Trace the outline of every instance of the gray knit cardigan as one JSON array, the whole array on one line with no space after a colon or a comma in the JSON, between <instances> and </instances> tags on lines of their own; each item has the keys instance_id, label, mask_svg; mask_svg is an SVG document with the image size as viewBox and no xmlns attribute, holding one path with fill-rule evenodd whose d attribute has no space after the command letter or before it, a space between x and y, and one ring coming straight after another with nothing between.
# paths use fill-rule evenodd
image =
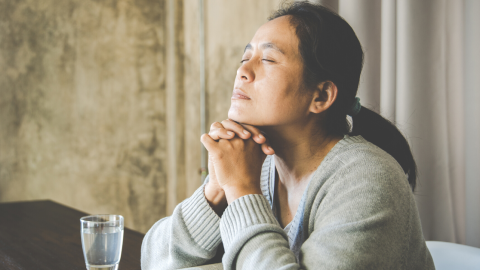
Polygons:
<instances>
[{"instance_id":1,"label":"gray knit cardigan","mask_svg":"<svg viewBox=\"0 0 480 270\"><path fill-rule=\"evenodd\" d=\"M394 158L362 137L347 135L333 147L312 176L298 211L289 227L288 235L280 226L272 211L273 201L272 180L274 176L271 167L273 156L268 156L264 163L261 176L262 195L257 194L244 196L231 203L220 218L212 209L204 197L204 185L197 189L193 195L178 205L171 216L162 219L155 223L146 235L142 243L141 258L142 269L175 269L201 265L205 263L215 255L218 247L222 242L225 250L222 261L224 269L382 269L427 270L435 268L423 236L417 207L406 176L401 167Z\"/></svg>"}]
</instances>

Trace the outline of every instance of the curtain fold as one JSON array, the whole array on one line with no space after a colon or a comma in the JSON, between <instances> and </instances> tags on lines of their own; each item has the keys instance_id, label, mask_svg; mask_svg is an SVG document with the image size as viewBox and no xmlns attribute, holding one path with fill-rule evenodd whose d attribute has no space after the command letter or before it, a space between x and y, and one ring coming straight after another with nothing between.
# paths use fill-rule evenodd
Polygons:
<instances>
[{"instance_id":1,"label":"curtain fold","mask_svg":"<svg viewBox=\"0 0 480 270\"><path fill-rule=\"evenodd\" d=\"M396 76L397 51L396 36L397 32L396 17L397 19L396 10L396 0L383 0L381 3L381 68L380 91L380 102L381 114L386 118L392 121L394 121L396 117Z\"/></svg>"},{"instance_id":2,"label":"curtain fold","mask_svg":"<svg viewBox=\"0 0 480 270\"><path fill-rule=\"evenodd\" d=\"M478 118L480 115L480 35L480 1L476 0L466 0L464 6L464 22L465 26L464 33L464 48L463 55L464 63L464 74L465 98L464 96L465 107L464 111L465 117L465 135L464 139L465 151L466 197L466 244L473 246L480 247L480 139L480 121Z\"/></svg>"},{"instance_id":3,"label":"curtain fold","mask_svg":"<svg viewBox=\"0 0 480 270\"><path fill-rule=\"evenodd\" d=\"M416 192L416 197L422 221L425 239L457 242L455 230L462 230L456 226L458 221L454 219L453 210L453 199L453 191L450 186L465 180L463 179L451 179L450 174L451 170L459 170L450 161L449 146L454 138L449 139L448 132L449 108L454 109L447 102L447 83L451 76L447 69L446 14L446 1L397 1L397 49L397 90L396 117L395 121L399 124L410 143L419 168L418 188Z\"/></svg>"},{"instance_id":4,"label":"curtain fold","mask_svg":"<svg viewBox=\"0 0 480 270\"><path fill-rule=\"evenodd\" d=\"M380 83L381 55L381 0L339 0L339 14L347 20L354 29L362 45L364 52L364 65L357 94L360 98L362 104L377 112L380 112Z\"/></svg>"}]
</instances>

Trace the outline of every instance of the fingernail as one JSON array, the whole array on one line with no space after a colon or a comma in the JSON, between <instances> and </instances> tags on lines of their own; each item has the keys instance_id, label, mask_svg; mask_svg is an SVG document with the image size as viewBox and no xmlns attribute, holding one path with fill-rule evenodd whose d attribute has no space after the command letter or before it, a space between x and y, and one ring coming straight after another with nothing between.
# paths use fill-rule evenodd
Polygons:
<instances>
[{"instance_id":1,"label":"fingernail","mask_svg":"<svg viewBox=\"0 0 480 270\"><path fill-rule=\"evenodd\" d=\"M230 131L227 131L227 134L231 136L234 135L234 132Z\"/></svg>"},{"instance_id":2,"label":"fingernail","mask_svg":"<svg viewBox=\"0 0 480 270\"><path fill-rule=\"evenodd\" d=\"M257 136L261 139L263 139L265 137L261 134L260 134Z\"/></svg>"},{"instance_id":3,"label":"fingernail","mask_svg":"<svg viewBox=\"0 0 480 270\"><path fill-rule=\"evenodd\" d=\"M273 151L273 150L269 145L268 150Z\"/></svg>"},{"instance_id":4,"label":"fingernail","mask_svg":"<svg viewBox=\"0 0 480 270\"><path fill-rule=\"evenodd\" d=\"M251 134L246 130L243 130L243 133L249 135L247 134Z\"/></svg>"}]
</instances>

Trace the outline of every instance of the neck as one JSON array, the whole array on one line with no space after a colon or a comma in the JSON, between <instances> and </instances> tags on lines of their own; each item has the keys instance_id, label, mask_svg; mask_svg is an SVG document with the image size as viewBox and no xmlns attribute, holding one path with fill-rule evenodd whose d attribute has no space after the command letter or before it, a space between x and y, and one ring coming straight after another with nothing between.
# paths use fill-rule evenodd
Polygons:
<instances>
[{"instance_id":1,"label":"neck","mask_svg":"<svg viewBox=\"0 0 480 270\"><path fill-rule=\"evenodd\" d=\"M279 177L279 181L288 189L294 189L307 181L311 175L318 167L324 158L337 142L341 140L342 136L329 136L313 124L301 125L297 125L277 127L266 127L262 129L266 134L270 141L272 147L275 151L275 162Z\"/></svg>"}]
</instances>

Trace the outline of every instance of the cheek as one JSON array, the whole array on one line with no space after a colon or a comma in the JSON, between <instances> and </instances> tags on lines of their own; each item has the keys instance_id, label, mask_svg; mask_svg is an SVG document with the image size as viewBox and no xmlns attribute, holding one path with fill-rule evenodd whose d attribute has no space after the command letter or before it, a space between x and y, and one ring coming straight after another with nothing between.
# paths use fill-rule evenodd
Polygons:
<instances>
[{"instance_id":1,"label":"cheek","mask_svg":"<svg viewBox=\"0 0 480 270\"><path fill-rule=\"evenodd\" d=\"M249 90L254 92L252 100L247 102L243 101L232 101L228 116L231 119L244 123L259 126L270 126L290 124L300 121L305 115L306 109L308 109L308 100L300 94L300 77L293 76L294 71L290 70L277 70L270 72L265 69L263 74L257 74L256 80Z\"/></svg>"},{"instance_id":2,"label":"cheek","mask_svg":"<svg viewBox=\"0 0 480 270\"><path fill-rule=\"evenodd\" d=\"M257 89L263 89L258 93L258 97L255 103L255 109L256 115L269 125L279 125L291 123L300 120L305 114L308 105L305 98L298 94L299 90L297 84L275 84L273 83L267 86L260 87Z\"/></svg>"}]
</instances>

